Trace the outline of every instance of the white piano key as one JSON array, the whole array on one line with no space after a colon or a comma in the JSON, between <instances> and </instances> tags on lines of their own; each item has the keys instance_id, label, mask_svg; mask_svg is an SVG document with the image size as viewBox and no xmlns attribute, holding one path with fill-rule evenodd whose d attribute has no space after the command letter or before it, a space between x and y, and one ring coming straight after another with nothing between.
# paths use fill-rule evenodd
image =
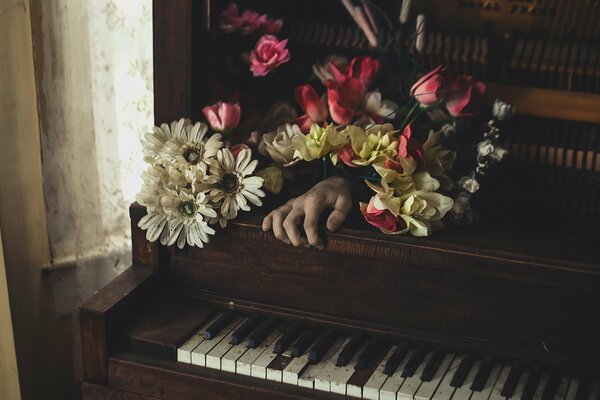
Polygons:
<instances>
[{"instance_id":1,"label":"white piano key","mask_svg":"<svg viewBox=\"0 0 600 400\"><path fill-rule=\"evenodd\" d=\"M245 354L248 349L245 341L243 341L237 345L234 345L221 359L221 370L236 373L236 364L237 360Z\"/></svg>"},{"instance_id":2,"label":"white piano key","mask_svg":"<svg viewBox=\"0 0 600 400\"><path fill-rule=\"evenodd\" d=\"M473 383L478 371L481 366L481 361L475 361L471 369L467 375L461 387L456 389L453 396L452 395L452 400L469 400L469 399L473 392L470 387Z\"/></svg>"},{"instance_id":3,"label":"white piano key","mask_svg":"<svg viewBox=\"0 0 600 400\"><path fill-rule=\"evenodd\" d=\"M205 330L209 326L217 319L223 314L219 313L216 315L207 322L201 326L201 328L180 347L178 348L177 353L177 361L187 363L191 363L191 353L200 343L204 341L204 337L203 335Z\"/></svg>"},{"instance_id":4,"label":"white piano key","mask_svg":"<svg viewBox=\"0 0 600 400\"><path fill-rule=\"evenodd\" d=\"M340 350L340 348L344 342L344 339L337 339L329 349L321 361L317 364L312 364L305 369L304 373L298 377L298 386L309 388L314 388L314 382L317 377L322 375L322 372L325 364L332 359L335 354Z\"/></svg>"},{"instance_id":5,"label":"white piano key","mask_svg":"<svg viewBox=\"0 0 600 400\"><path fill-rule=\"evenodd\" d=\"M593 382L591 386L590 391L588 398L588 400L596 400L600 399L600 382Z\"/></svg>"},{"instance_id":6,"label":"white piano key","mask_svg":"<svg viewBox=\"0 0 600 400\"><path fill-rule=\"evenodd\" d=\"M230 334L226 334L223 338L217 345L206 354L206 367L213 369L221 370L222 366L221 360L226 353L234 346L229 343L230 338ZM242 324L247 318L243 318L239 321L238 326ZM229 332L232 333L234 329Z\"/></svg>"},{"instance_id":7,"label":"white piano key","mask_svg":"<svg viewBox=\"0 0 600 400\"><path fill-rule=\"evenodd\" d=\"M330 376L331 393L335 393L345 395L347 394L347 383L354 373L356 371L355 368L358 358L362 351L362 347L356 353L349 363L344 367L336 367L336 369Z\"/></svg>"},{"instance_id":8,"label":"white piano key","mask_svg":"<svg viewBox=\"0 0 600 400\"><path fill-rule=\"evenodd\" d=\"M236 362L236 373L238 374L250 376L252 369L252 363L268 348L282 335L276 328L261 344L255 348L249 348Z\"/></svg>"},{"instance_id":9,"label":"white piano key","mask_svg":"<svg viewBox=\"0 0 600 400\"><path fill-rule=\"evenodd\" d=\"M473 393L470 400L488 400L502 371L506 369L510 369L509 367L505 367L502 365L494 365L482 390L483 391L473 391Z\"/></svg>"},{"instance_id":10,"label":"white piano key","mask_svg":"<svg viewBox=\"0 0 600 400\"><path fill-rule=\"evenodd\" d=\"M273 351L276 344L277 340L276 340L270 344L256 360L252 363L251 368L251 376L257 378L266 379L266 374L268 365L278 356Z\"/></svg>"},{"instance_id":11,"label":"white piano key","mask_svg":"<svg viewBox=\"0 0 600 400\"><path fill-rule=\"evenodd\" d=\"M520 400L528 378L530 373L528 370L524 370L522 374L516 387L515 388L513 395L510 397L511 399Z\"/></svg>"},{"instance_id":12,"label":"white piano key","mask_svg":"<svg viewBox=\"0 0 600 400\"><path fill-rule=\"evenodd\" d=\"M547 383L549 379L549 375L548 373L544 373L540 378L537 385L535 392L534 390L533 400L542 400L543 393Z\"/></svg>"},{"instance_id":13,"label":"white piano key","mask_svg":"<svg viewBox=\"0 0 600 400\"><path fill-rule=\"evenodd\" d=\"M364 399L375 400L379 400L379 391L389 376L384 373L385 366L390 357L391 357L397 348L397 346L393 346L388 352L382 361L375 370L373 374L366 383L362 389L362 396Z\"/></svg>"},{"instance_id":14,"label":"white piano key","mask_svg":"<svg viewBox=\"0 0 600 400\"><path fill-rule=\"evenodd\" d=\"M228 336L233 329L235 329L242 319L241 317L236 317L217 335L213 339L205 340L198 345L191 353L191 363L195 365L206 366L206 354L211 350L224 339Z\"/></svg>"},{"instance_id":15,"label":"white piano key","mask_svg":"<svg viewBox=\"0 0 600 400\"><path fill-rule=\"evenodd\" d=\"M331 391L331 375L336 372L337 367L336 366L337 359L339 355L350 341L352 338L346 338L341 346L335 354L325 363L323 363L323 367L319 375L315 377L314 385L314 389L329 392Z\"/></svg>"},{"instance_id":16,"label":"white piano key","mask_svg":"<svg viewBox=\"0 0 600 400\"><path fill-rule=\"evenodd\" d=\"M380 390L379 395L379 400L395 400L397 392L402 385L405 379L401 376L403 371L405 367L412 355L415 350L410 350L405 357L393 375L388 377L388 378L383 385Z\"/></svg>"},{"instance_id":17,"label":"white piano key","mask_svg":"<svg viewBox=\"0 0 600 400\"><path fill-rule=\"evenodd\" d=\"M415 400L430 400L433 396L435 392L452 363L455 357L455 354L446 354L442 360L438 368L431 381L422 383L415 395Z\"/></svg>"},{"instance_id":18,"label":"white piano key","mask_svg":"<svg viewBox=\"0 0 600 400\"><path fill-rule=\"evenodd\" d=\"M562 375L560 380L557 389L556 393L554 397L555 400L563 400L565 397L569 386L570 380L571 379L567 376Z\"/></svg>"},{"instance_id":19,"label":"white piano key","mask_svg":"<svg viewBox=\"0 0 600 400\"><path fill-rule=\"evenodd\" d=\"M579 379L575 378L572 378L571 380L566 394L564 400L575 400L577 392L579 385Z\"/></svg>"},{"instance_id":20,"label":"white piano key","mask_svg":"<svg viewBox=\"0 0 600 400\"><path fill-rule=\"evenodd\" d=\"M501 393L510 373L511 369L510 365L504 365L494 386L492 390L490 395L489 400L503 400L504 398Z\"/></svg>"},{"instance_id":21,"label":"white piano key","mask_svg":"<svg viewBox=\"0 0 600 400\"><path fill-rule=\"evenodd\" d=\"M278 382L282 382L283 380L283 369L275 368L268 366L266 371L267 375L267 380L277 381ZM285 358L285 362L288 363L292 361L293 361L293 357L291 355L291 350L287 350L287 351L280 355L277 356L281 358L281 359Z\"/></svg>"},{"instance_id":22,"label":"white piano key","mask_svg":"<svg viewBox=\"0 0 600 400\"><path fill-rule=\"evenodd\" d=\"M298 379L310 365L309 356L308 352L307 352L301 356L296 358L284 369L282 378L284 383L295 385L298 385Z\"/></svg>"},{"instance_id":23,"label":"white piano key","mask_svg":"<svg viewBox=\"0 0 600 400\"><path fill-rule=\"evenodd\" d=\"M451 382L455 373L463 359L465 355L460 355L455 357L435 392L434 396L431 397L436 400L447 400L451 399L456 389L450 385Z\"/></svg>"},{"instance_id":24,"label":"white piano key","mask_svg":"<svg viewBox=\"0 0 600 400\"><path fill-rule=\"evenodd\" d=\"M399 400L403 399L406 400L412 400L414 396L422 382L421 376L425 367L433 355L433 352L428 352L423 360L414 373L411 377L407 377L398 391L396 398Z\"/></svg>"}]
</instances>

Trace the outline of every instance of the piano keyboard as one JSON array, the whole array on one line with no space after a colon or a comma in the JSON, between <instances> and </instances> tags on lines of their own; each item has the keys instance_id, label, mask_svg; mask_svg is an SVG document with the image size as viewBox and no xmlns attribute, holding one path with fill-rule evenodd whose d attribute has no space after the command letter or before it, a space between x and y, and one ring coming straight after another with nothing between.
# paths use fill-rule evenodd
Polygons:
<instances>
[{"instance_id":1,"label":"piano keyboard","mask_svg":"<svg viewBox=\"0 0 600 400\"><path fill-rule=\"evenodd\" d=\"M600 400L600 381L591 381L534 366L524 365L518 362L508 365L496 362L493 358L471 354L454 354L405 341L391 344L380 338L359 333L349 335L331 328L322 328L298 322L287 323L256 315L244 316L231 312L219 313L207 322L177 350L177 361L224 371L363 399L382 400L410 399L419 400L489 400L510 399L533 400Z\"/></svg>"}]
</instances>

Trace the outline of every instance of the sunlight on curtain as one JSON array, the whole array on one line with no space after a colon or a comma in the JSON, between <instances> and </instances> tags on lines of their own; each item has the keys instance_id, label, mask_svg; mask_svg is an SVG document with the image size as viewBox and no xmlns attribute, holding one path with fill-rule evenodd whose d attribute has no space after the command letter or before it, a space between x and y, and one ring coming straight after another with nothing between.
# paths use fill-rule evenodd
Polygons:
<instances>
[{"instance_id":1,"label":"sunlight on curtain","mask_svg":"<svg viewBox=\"0 0 600 400\"><path fill-rule=\"evenodd\" d=\"M47 211L49 241L54 266L77 266L75 273L54 282L57 307L63 312L68 312L130 264L130 224L128 209L140 187L143 167L140 139L153 126L152 25L152 0L88 0L84 1L57 0L38 2L41 16L36 45L36 64L41 117L44 188Z\"/></svg>"}]
</instances>

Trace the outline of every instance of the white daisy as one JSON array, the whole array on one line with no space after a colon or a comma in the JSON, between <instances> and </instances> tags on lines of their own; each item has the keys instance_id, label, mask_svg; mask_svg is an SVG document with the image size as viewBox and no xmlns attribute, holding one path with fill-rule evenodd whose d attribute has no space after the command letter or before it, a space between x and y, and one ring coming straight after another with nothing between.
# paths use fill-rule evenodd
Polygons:
<instances>
[{"instance_id":1,"label":"white daisy","mask_svg":"<svg viewBox=\"0 0 600 400\"><path fill-rule=\"evenodd\" d=\"M177 121L174 121L169 124L164 123L159 127L157 126L153 127L153 131L145 134L142 142L143 148L144 160L149 163L154 163L160 155L166 142L174 137L181 137L181 131L184 130L186 125L192 125L191 120L183 118Z\"/></svg>"},{"instance_id":2,"label":"white daisy","mask_svg":"<svg viewBox=\"0 0 600 400\"><path fill-rule=\"evenodd\" d=\"M172 161L176 167L188 174L195 174L198 169L206 174L208 160L216 155L218 150L223 146L220 134L214 134L204 141L209 127L204 123L199 122L193 125L185 123L185 120L180 120L176 125L175 129L171 138L164 142L161 152L161 158Z\"/></svg>"},{"instance_id":3,"label":"white daisy","mask_svg":"<svg viewBox=\"0 0 600 400\"><path fill-rule=\"evenodd\" d=\"M209 194L213 201L218 202L222 202L220 208L220 212L223 217L227 219L232 219L237 217L238 210L250 211L250 207L247 201L257 206L261 206L262 202L259 197L265 197L265 193L260 189L263 183L263 179L257 176L251 176L259 161L251 159L251 149L245 149L239 152L236 159L229 149L225 148L218 151L216 160L213 159L210 164L210 176L206 179L214 187L210 190Z\"/></svg>"}]
</instances>

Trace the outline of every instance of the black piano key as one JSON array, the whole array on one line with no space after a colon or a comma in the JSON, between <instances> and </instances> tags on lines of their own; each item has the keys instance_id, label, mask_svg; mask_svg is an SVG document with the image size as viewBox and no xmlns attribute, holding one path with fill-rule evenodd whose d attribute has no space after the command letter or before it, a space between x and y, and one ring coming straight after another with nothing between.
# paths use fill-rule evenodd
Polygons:
<instances>
[{"instance_id":1,"label":"black piano key","mask_svg":"<svg viewBox=\"0 0 600 400\"><path fill-rule=\"evenodd\" d=\"M489 376L491 372L493 365L493 361L491 357L486 357L483 361L478 371L470 388L471 390L479 392L482 391Z\"/></svg>"},{"instance_id":2,"label":"black piano key","mask_svg":"<svg viewBox=\"0 0 600 400\"><path fill-rule=\"evenodd\" d=\"M475 357L474 354L467 354L462 360L453 377L450 384L451 386L456 388L462 386L475 361Z\"/></svg>"},{"instance_id":3,"label":"black piano key","mask_svg":"<svg viewBox=\"0 0 600 400\"><path fill-rule=\"evenodd\" d=\"M222 315L208 327L206 329L204 333L204 338L209 340L217 335L236 317L236 313L232 311L228 311Z\"/></svg>"},{"instance_id":4,"label":"black piano key","mask_svg":"<svg viewBox=\"0 0 600 400\"><path fill-rule=\"evenodd\" d=\"M445 353L441 351L436 351L429 361L422 373L421 380L426 382L430 382L433 378L445 356Z\"/></svg>"},{"instance_id":5,"label":"black piano key","mask_svg":"<svg viewBox=\"0 0 600 400\"><path fill-rule=\"evenodd\" d=\"M556 372L552 372L549 377L546 385L543 392L542 396L542 400L551 400L555 397L561 378L560 374Z\"/></svg>"},{"instance_id":6,"label":"black piano key","mask_svg":"<svg viewBox=\"0 0 600 400\"><path fill-rule=\"evenodd\" d=\"M378 352L378 349L383 345L381 338L377 337L370 338L365 346L359 355L355 367L356 370L362 370L368 367L371 363L373 359Z\"/></svg>"},{"instance_id":7,"label":"black piano key","mask_svg":"<svg viewBox=\"0 0 600 400\"><path fill-rule=\"evenodd\" d=\"M580 380L579 384L575 398L575 400L587 400L591 387L591 382L587 379L583 379L581 380Z\"/></svg>"},{"instance_id":8,"label":"black piano key","mask_svg":"<svg viewBox=\"0 0 600 400\"><path fill-rule=\"evenodd\" d=\"M520 379L524 369L522 363L518 362L513 363L508 377L502 389L501 394L502 397L512 397Z\"/></svg>"},{"instance_id":9,"label":"black piano key","mask_svg":"<svg viewBox=\"0 0 600 400\"><path fill-rule=\"evenodd\" d=\"M329 328L317 341L310 351L309 354L309 361L314 364L320 362L323 357L332 345L335 340L337 336L337 332L333 328Z\"/></svg>"},{"instance_id":10,"label":"black piano key","mask_svg":"<svg viewBox=\"0 0 600 400\"><path fill-rule=\"evenodd\" d=\"M541 377L542 373L539 367L534 367L531 371L524 388L521 396L521 400L532 400L535 393Z\"/></svg>"},{"instance_id":11,"label":"black piano key","mask_svg":"<svg viewBox=\"0 0 600 400\"><path fill-rule=\"evenodd\" d=\"M387 375L393 375L406 356L410 348L410 344L406 341L403 341L397 345L396 349L392 355L388 360L384 368L384 373Z\"/></svg>"},{"instance_id":12,"label":"black piano key","mask_svg":"<svg viewBox=\"0 0 600 400\"><path fill-rule=\"evenodd\" d=\"M364 334L360 333L355 333L344 347L338 356L336 363L336 366L341 367L346 366L354 356L360 348L364 342Z\"/></svg>"},{"instance_id":13,"label":"black piano key","mask_svg":"<svg viewBox=\"0 0 600 400\"><path fill-rule=\"evenodd\" d=\"M247 344L247 348L255 348L259 346L274 330L278 326L278 322L274 317L270 317L257 328L256 329L249 338Z\"/></svg>"},{"instance_id":14,"label":"black piano key","mask_svg":"<svg viewBox=\"0 0 600 400\"><path fill-rule=\"evenodd\" d=\"M308 348L315 340L318 334L317 326L311 326L303 332L301 334L295 343L292 345L291 354L292 357L299 357L305 353Z\"/></svg>"},{"instance_id":15,"label":"black piano key","mask_svg":"<svg viewBox=\"0 0 600 400\"><path fill-rule=\"evenodd\" d=\"M244 321L241 326L238 327L232 334L229 343L233 345L236 345L242 342L259 324L259 323L265 318L259 315L253 315Z\"/></svg>"},{"instance_id":16,"label":"black piano key","mask_svg":"<svg viewBox=\"0 0 600 400\"><path fill-rule=\"evenodd\" d=\"M291 344L295 341L304 328L304 324L300 322L295 322L288 326L286 331L280 339L275 344L273 352L279 354L280 354L287 350Z\"/></svg>"},{"instance_id":17,"label":"black piano key","mask_svg":"<svg viewBox=\"0 0 600 400\"><path fill-rule=\"evenodd\" d=\"M421 346L416 349L407 363L401 376L405 378L408 377L412 377L417 369L423 361L428 351L425 347Z\"/></svg>"}]
</instances>

